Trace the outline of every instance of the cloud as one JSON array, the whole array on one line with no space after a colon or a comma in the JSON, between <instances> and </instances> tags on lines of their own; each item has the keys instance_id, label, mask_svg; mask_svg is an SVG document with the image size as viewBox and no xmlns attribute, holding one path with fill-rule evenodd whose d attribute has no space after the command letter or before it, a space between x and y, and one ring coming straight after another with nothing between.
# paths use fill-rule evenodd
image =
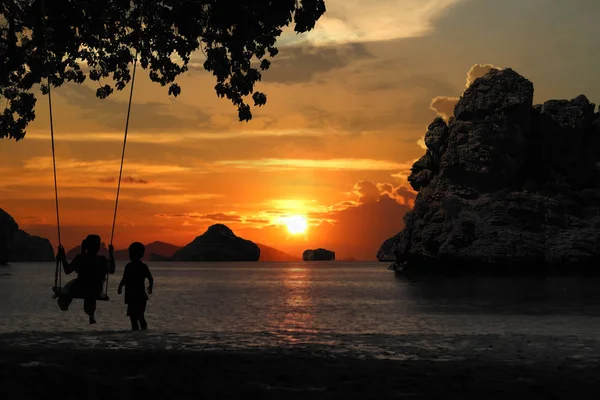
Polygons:
<instances>
[{"instance_id":1,"label":"cloud","mask_svg":"<svg viewBox=\"0 0 600 400\"><path fill-rule=\"evenodd\" d=\"M56 161L57 171L70 172L75 172L87 174L117 174L119 170L120 160L116 159L112 160L106 160L86 161L74 159L61 159L59 157ZM139 163L126 162L123 169L140 175L157 174L166 174L189 171L192 169L187 167L176 165L145 164ZM33 157L25 161L25 169L37 171L52 171L52 157L48 156L41 156L39 157Z\"/></svg>"},{"instance_id":2,"label":"cloud","mask_svg":"<svg viewBox=\"0 0 600 400\"><path fill-rule=\"evenodd\" d=\"M352 191L358 198L356 203L346 203L348 207L358 204L366 204L380 201L384 197L396 200L399 204L410 205L412 206L416 197L416 193L405 186L401 185L397 187L390 183L376 183L367 180L363 180L356 183Z\"/></svg>"},{"instance_id":3,"label":"cloud","mask_svg":"<svg viewBox=\"0 0 600 400\"><path fill-rule=\"evenodd\" d=\"M309 45L303 46L283 47L280 53L273 61L271 68L264 75L263 81L276 83L291 84L309 82L318 74L342 68L354 61L373 57L362 44L348 44L346 45L319 47Z\"/></svg>"},{"instance_id":4,"label":"cloud","mask_svg":"<svg viewBox=\"0 0 600 400\"><path fill-rule=\"evenodd\" d=\"M454 109L459 100L459 97L438 96L433 98L430 104L430 108L438 113L438 115L442 117L447 120L454 115Z\"/></svg>"},{"instance_id":5,"label":"cloud","mask_svg":"<svg viewBox=\"0 0 600 400\"><path fill-rule=\"evenodd\" d=\"M468 88L477 78L485 76L491 69L502 69L498 67L491 64L474 64L467 73L466 86L464 87Z\"/></svg>"},{"instance_id":6,"label":"cloud","mask_svg":"<svg viewBox=\"0 0 600 400\"><path fill-rule=\"evenodd\" d=\"M409 188L405 186L400 186L396 188L393 191L390 196L394 198L401 204L413 206L416 198L416 192Z\"/></svg>"},{"instance_id":7,"label":"cloud","mask_svg":"<svg viewBox=\"0 0 600 400\"><path fill-rule=\"evenodd\" d=\"M208 220L220 222L238 222L260 224L271 224L272 220L264 219L243 217L233 213L228 213L222 212L206 214L192 212L188 213L160 213L153 215L158 218L171 219L181 219L189 221L200 220Z\"/></svg>"},{"instance_id":8,"label":"cloud","mask_svg":"<svg viewBox=\"0 0 600 400\"><path fill-rule=\"evenodd\" d=\"M146 184L150 183L146 180L142 179L137 179L131 176L124 176L126 177L122 177L121 181L122 183L141 184ZM104 183L113 183L117 182L117 178L113 177L109 177L105 178L99 178L99 182Z\"/></svg>"},{"instance_id":9,"label":"cloud","mask_svg":"<svg viewBox=\"0 0 600 400\"><path fill-rule=\"evenodd\" d=\"M265 224L270 224L271 222L271 221L264 219L246 219L243 221L248 223Z\"/></svg>"},{"instance_id":10,"label":"cloud","mask_svg":"<svg viewBox=\"0 0 600 400\"><path fill-rule=\"evenodd\" d=\"M380 188L374 183L370 181L358 181L351 192L358 196L358 203L370 203L378 201L381 196Z\"/></svg>"},{"instance_id":11,"label":"cloud","mask_svg":"<svg viewBox=\"0 0 600 400\"><path fill-rule=\"evenodd\" d=\"M241 222L242 220L240 216L239 215L222 213L212 213L214 214L209 214L201 215L200 218L203 219L222 222Z\"/></svg>"},{"instance_id":12,"label":"cloud","mask_svg":"<svg viewBox=\"0 0 600 400\"><path fill-rule=\"evenodd\" d=\"M430 104L430 108L438 113L438 115L447 120L454 115L454 109L459 100L459 97L439 96L433 98ZM485 75L492 69L499 69L501 68L490 64L474 64L467 73L466 84L467 89L476 79Z\"/></svg>"},{"instance_id":13,"label":"cloud","mask_svg":"<svg viewBox=\"0 0 600 400\"><path fill-rule=\"evenodd\" d=\"M314 30L302 35L296 35L289 28L282 36L278 42L284 45L302 42L307 42L319 45L326 45L334 43L349 43L383 41L401 38L408 38L426 35L433 30L433 22L445 13L447 9L464 0L388 0L366 3L362 0L327 0L327 12L320 18Z\"/></svg>"},{"instance_id":14,"label":"cloud","mask_svg":"<svg viewBox=\"0 0 600 400\"><path fill-rule=\"evenodd\" d=\"M410 210L410 206L401 204L387 196L382 196L377 202L361 203L356 206L333 212L328 215L328 219L336 221L332 223L326 222L318 227L318 237L323 246L335 250L338 255L344 257L351 256L360 259L374 259L379 248L384 240L399 232L404 227L403 216Z\"/></svg>"},{"instance_id":15,"label":"cloud","mask_svg":"<svg viewBox=\"0 0 600 400\"><path fill-rule=\"evenodd\" d=\"M161 144L178 143L188 141L206 140L221 141L242 138L253 137L276 138L299 137L310 137L314 138L323 135L322 130L316 129L271 129L241 130L224 132L212 131L205 129L198 131L183 131L175 133L169 132L156 132L150 133L140 132L136 129L130 131L127 140L128 142ZM123 142L123 134L120 132L80 132L74 133L65 132L55 138L55 142ZM34 132L27 132L27 140L36 140L49 141L48 133L44 132Z\"/></svg>"},{"instance_id":16,"label":"cloud","mask_svg":"<svg viewBox=\"0 0 600 400\"><path fill-rule=\"evenodd\" d=\"M244 169L273 170L314 169L335 170L362 170L377 171L396 170L406 168L406 165L384 160L364 159L327 159L323 160L307 159L259 159L257 160L230 160L218 161L214 164L218 165Z\"/></svg>"},{"instance_id":17,"label":"cloud","mask_svg":"<svg viewBox=\"0 0 600 400\"><path fill-rule=\"evenodd\" d=\"M194 128L208 127L210 123L210 115L204 109L179 102L174 106L175 99L165 103L153 102L133 102L130 120L130 127L137 130L147 131L179 131ZM128 103L113 96L101 100L96 97L96 90L84 84L79 85L66 85L56 93L66 100L67 104L76 107L81 110L81 115L87 120L93 120L108 128L123 131L125 127L126 116Z\"/></svg>"},{"instance_id":18,"label":"cloud","mask_svg":"<svg viewBox=\"0 0 600 400\"><path fill-rule=\"evenodd\" d=\"M206 200L214 200L212 199L223 197L223 195L217 194L185 194L181 194L163 195L155 195L145 196L135 199L138 201L152 204L167 205L186 204L192 202Z\"/></svg>"}]
</instances>

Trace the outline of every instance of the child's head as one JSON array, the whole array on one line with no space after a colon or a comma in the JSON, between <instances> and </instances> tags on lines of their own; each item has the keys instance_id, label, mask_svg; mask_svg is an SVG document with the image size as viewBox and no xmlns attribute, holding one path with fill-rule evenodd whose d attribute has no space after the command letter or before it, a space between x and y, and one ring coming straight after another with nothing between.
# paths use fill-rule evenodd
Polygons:
<instances>
[{"instance_id":1,"label":"child's head","mask_svg":"<svg viewBox=\"0 0 600 400\"><path fill-rule=\"evenodd\" d=\"M89 234L84 241L85 243L85 247L87 250L87 252L94 255L98 253L100 249L101 244L101 240L100 236L93 234Z\"/></svg>"},{"instance_id":2,"label":"child's head","mask_svg":"<svg viewBox=\"0 0 600 400\"><path fill-rule=\"evenodd\" d=\"M81 253L83 254L87 253L87 241L84 239L81 244Z\"/></svg>"},{"instance_id":3,"label":"child's head","mask_svg":"<svg viewBox=\"0 0 600 400\"><path fill-rule=\"evenodd\" d=\"M133 242L129 247L129 256L131 261L138 261L142 259L144 255L145 250L145 246L142 243L138 242Z\"/></svg>"}]
</instances>

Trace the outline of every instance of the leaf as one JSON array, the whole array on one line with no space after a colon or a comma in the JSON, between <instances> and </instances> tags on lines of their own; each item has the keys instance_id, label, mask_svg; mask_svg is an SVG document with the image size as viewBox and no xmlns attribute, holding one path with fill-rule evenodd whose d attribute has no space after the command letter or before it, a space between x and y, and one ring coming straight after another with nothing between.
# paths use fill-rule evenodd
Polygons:
<instances>
[{"instance_id":1,"label":"leaf","mask_svg":"<svg viewBox=\"0 0 600 400\"><path fill-rule=\"evenodd\" d=\"M256 92L255 92L252 97L253 97L255 107L256 106L262 106L266 104L267 98L265 94L264 93Z\"/></svg>"},{"instance_id":2,"label":"leaf","mask_svg":"<svg viewBox=\"0 0 600 400\"><path fill-rule=\"evenodd\" d=\"M176 97L181 93L181 89L179 85L177 84L172 84L169 88L169 95L174 95L172 96Z\"/></svg>"}]
</instances>

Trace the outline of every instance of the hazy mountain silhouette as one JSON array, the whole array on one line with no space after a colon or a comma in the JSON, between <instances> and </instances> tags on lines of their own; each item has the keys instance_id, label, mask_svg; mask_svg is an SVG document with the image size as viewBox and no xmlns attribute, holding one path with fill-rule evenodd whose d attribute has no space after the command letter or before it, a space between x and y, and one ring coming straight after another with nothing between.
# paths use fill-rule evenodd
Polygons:
<instances>
[{"instance_id":1,"label":"hazy mountain silhouette","mask_svg":"<svg viewBox=\"0 0 600 400\"><path fill-rule=\"evenodd\" d=\"M183 247L159 241L155 241L146 245L145 259L149 260L153 258L152 255L157 255L162 258L169 258ZM115 250L115 260L129 260L128 249ZM81 251L81 246L77 246L67 252L67 258L71 259ZM106 244L102 242L99 254L101 255L108 256L108 248Z\"/></svg>"},{"instance_id":2,"label":"hazy mountain silhouette","mask_svg":"<svg viewBox=\"0 0 600 400\"><path fill-rule=\"evenodd\" d=\"M169 261L172 256L184 247L160 241L155 241L146 245L145 259L152 261ZM292 255L267 245L256 243L260 249L260 257L259 261L274 262L301 261L301 258ZM120 249L115 251L115 260L129 260L128 249ZM67 252L67 258L72 259L80 252L81 246L77 246ZM100 255L108 256L108 247L105 243L101 243Z\"/></svg>"},{"instance_id":3,"label":"hazy mountain silhouette","mask_svg":"<svg viewBox=\"0 0 600 400\"><path fill-rule=\"evenodd\" d=\"M256 243L259 247L261 252L259 261L270 262L276 262L297 261L301 261L301 257L296 257L287 253L266 245L258 243Z\"/></svg>"}]
</instances>

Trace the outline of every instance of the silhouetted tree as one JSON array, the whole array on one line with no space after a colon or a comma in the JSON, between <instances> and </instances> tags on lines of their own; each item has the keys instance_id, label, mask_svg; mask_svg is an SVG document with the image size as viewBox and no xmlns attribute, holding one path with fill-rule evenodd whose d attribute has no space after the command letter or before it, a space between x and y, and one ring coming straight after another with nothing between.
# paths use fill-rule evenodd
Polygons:
<instances>
[{"instance_id":1,"label":"silhouetted tree","mask_svg":"<svg viewBox=\"0 0 600 400\"><path fill-rule=\"evenodd\" d=\"M44 78L49 74L52 87L58 87L67 82L83 83L86 78L99 82L97 97L106 98L116 89L123 90L131 78L131 67L135 52L139 51L139 65L148 70L150 79L168 88L169 95L177 96L182 89L175 82L177 76L187 71L192 53L200 49L206 57L203 67L216 77L215 91L219 97L226 97L237 107L240 121L249 121L252 117L249 104L243 99L250 94L256 107L266 104L266 94L254 90L255 83L261 79L261 71L269 69L270 59L277 55L276 40L285 26L294 23L296 33L310 31L325 11L324 0L44 0L1 0L0 5L0 100L6 104L4 112L0 116L0 138L23 139L28 123L34 120L36 99L32 89L37 84L42 84L42 93L48 93Z\"/></svg>"}]
</instances>

